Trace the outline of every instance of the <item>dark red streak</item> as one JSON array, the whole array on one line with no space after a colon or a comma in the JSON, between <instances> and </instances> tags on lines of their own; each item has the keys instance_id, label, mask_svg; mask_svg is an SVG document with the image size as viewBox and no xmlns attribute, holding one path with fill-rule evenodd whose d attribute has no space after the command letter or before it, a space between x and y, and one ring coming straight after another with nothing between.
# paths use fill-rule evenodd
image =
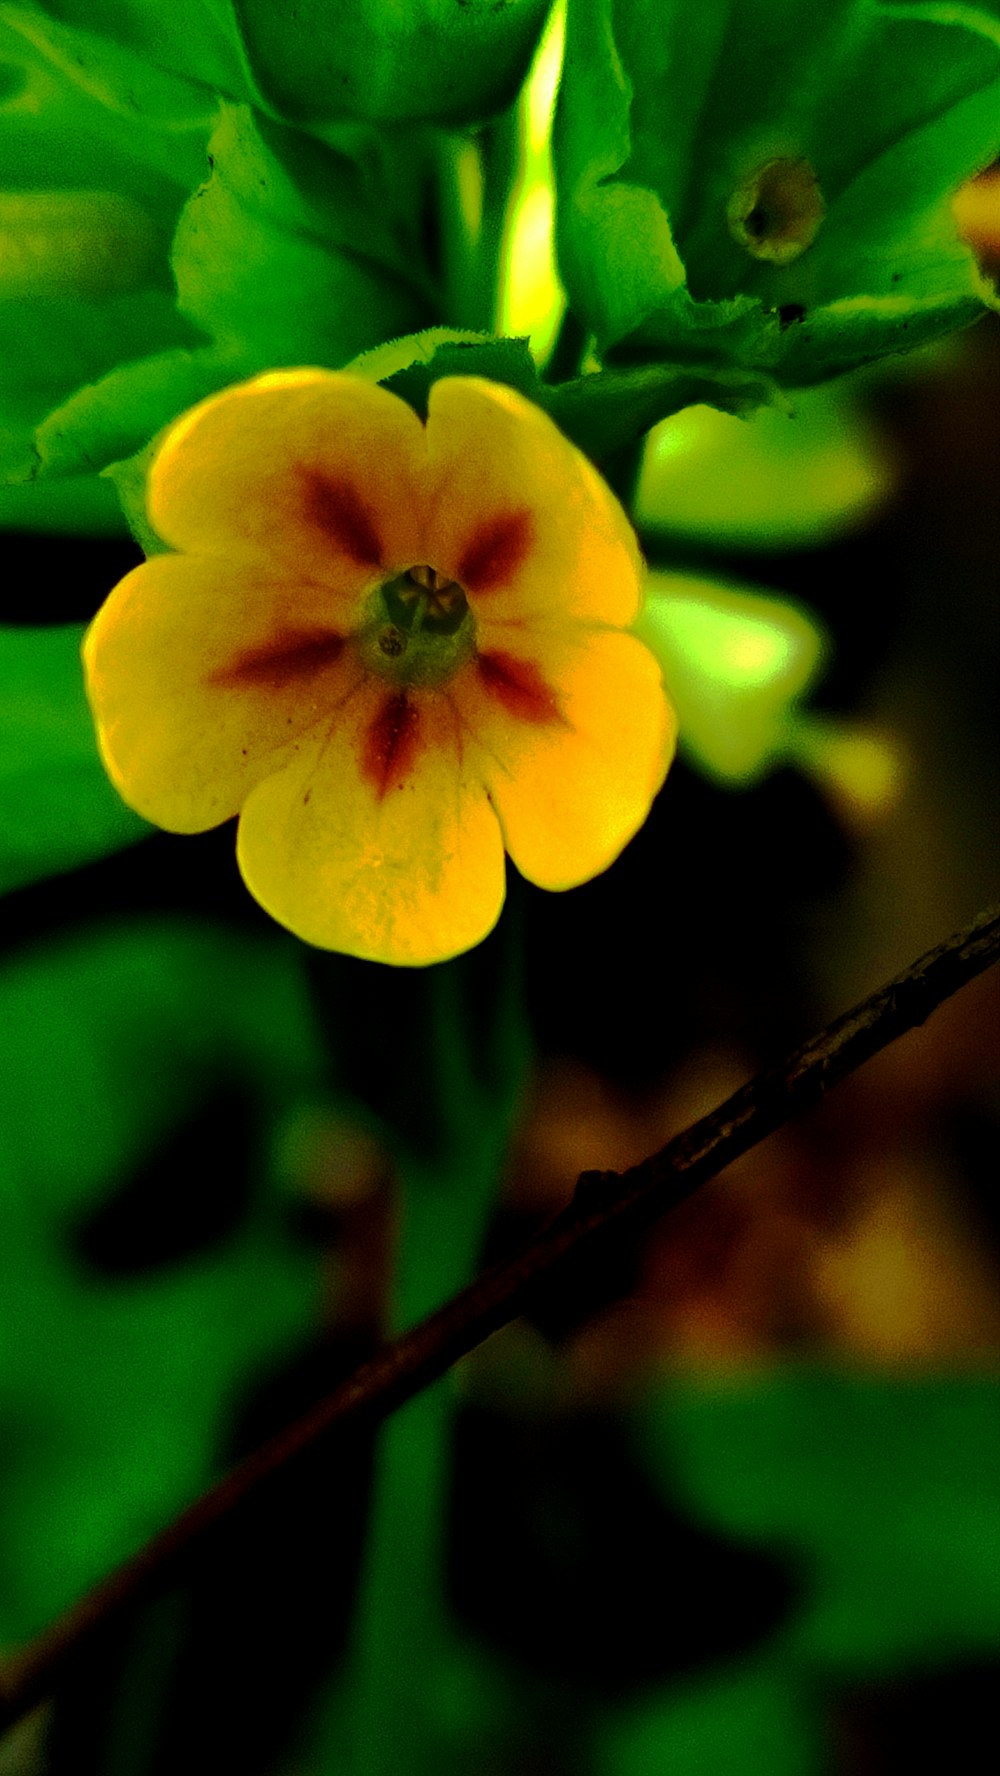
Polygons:
<instances>
[{"instance_id":1,"label":"dark red streak","mask_svg":"<svg viewBox=\"0 0 1000 1776\"><path fill-rule=\"evenodd\" d=\"M316 470L301 469L306 520L316 527L352 562L361 566L378 567L382 553L380 539L373 519L351 481L331 479Z\"/></svg>"},{"instance_id":2,"label":"dark red streak","mask_svg":"<svg viewBox=\"0 0 1000 1776\"><path fill-rule=\"evenodd\" d=\"M402 788L410 773L420 748L419 715L417 707L409 701L405 692L390 693L364 735L360 763L362 774L374 787L378 799L382 800L390 790Z\"/></svg>"},{"instance_id":3,"label":"dark red streak","mask_svg":"<svg viewBox=\"0 0 1000 1776\"><path fill-rule=\"evenodd\" d=\"M457 569L456 578L467 590L481 594L491 591L510 578L523 561L533 541L533 526L530 512L520 511L503 515L483 525L470 539L466 545Z\"/></svg>"},{"instance_id":4,"label":"dark red streak","mask_svg":"<svg viewBox=\"0 0 1000 1776\"><path fill-rule=\"evenodd\" d=\"M563 721L563 717L553 692L534 665L502 652L479 653L476 661L477 671L486 690L500 702L508 712L519 719L537 725Z\"/></svg>"},{"instance_id":5,"label":"dark red streak","mask_svg":"<svg viewBox=\"0 0 1000 1776\"><path fill-rule=\"evenodd\" d=\"M265 644L242 653L212 673L208 683L219 686L251 686L281 691L300 678L308 677L333 664L339 657L344 646L344 637L324 630L308 631L289 630L275 635Z\"/></svg>"}]
</instances>

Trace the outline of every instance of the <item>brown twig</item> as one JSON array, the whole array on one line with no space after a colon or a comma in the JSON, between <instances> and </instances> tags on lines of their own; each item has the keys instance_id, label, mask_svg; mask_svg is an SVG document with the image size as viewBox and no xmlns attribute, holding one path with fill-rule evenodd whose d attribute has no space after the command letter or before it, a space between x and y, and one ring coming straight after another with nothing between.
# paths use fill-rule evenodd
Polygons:
<instances>
[{"instance_id":1,"label":"brown twig","mask_svg":"<svg viewBox=\"0 0 1000 1776\"><path fill-rule=\"evenodd\" d=\"M878 1051L925 1020L935 1008L1000 957L1000 908L992 909L914 963L910 968L746 1085L648 1159L625 1173L583 1173L571 1206L541 1231L518 1256L488 1271L432 1315L389 1344L313 1408L250 1455L24 1649L0 1664L0 1732L48 1695L105 1632L118 1626L127 1613L177 1579L212 1535L271 1480L320 1444L373 1427L537 1299L539 1303L584 1258L599 1265L609 1237L630 1237L790 1119Z\"/></svg>"}]
</instances>

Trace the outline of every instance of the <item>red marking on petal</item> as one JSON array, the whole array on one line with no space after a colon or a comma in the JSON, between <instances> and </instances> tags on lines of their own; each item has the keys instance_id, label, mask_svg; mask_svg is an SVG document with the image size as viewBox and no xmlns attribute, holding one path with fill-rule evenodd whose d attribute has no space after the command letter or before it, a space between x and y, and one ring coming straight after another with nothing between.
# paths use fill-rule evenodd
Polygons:
<instances>
[{"instance_id":1,"label":"red marking on petal","mask_svg":"<svg viewBox=\"0 0 1000 1776\"><path fill-rule=\"evenodd\" d=\"M269 641L236 656L209 676L208 683L220 686L251 686L279 692L299 678L310 676L333 664L339 657L345 644L342 636L325 630L309 631L288 630L274 635Z\"/></svg>"},{"instance_id":2,"label":"red marking on petal","mask_svg":"<svg viewBox=\"0 0 1000 1776\"><path fill-rule=\"evenodd\" d=\"M418 708L410 702L405 692L395 692L388 695L363 737L360 765L363 776L374 786L379 801L383 799L390 789L402 787L411 770L420 747Z\"/></svg>"},{"instance_id":3,"label":"red marking on petal","mask_svg":"<svg viewBox=\"0 0 1000 1776\"><path fill-rule=\"evenodd\" d=\"M306 520L318 527L350 561L359 566L376 567L380 564L382 552L380 538L373 519L354 485L348 480L331 479L316 470L302 470Z\"/></svg>"},{"instance_id":4,"label":"red marking on petal","mask_svg":"<svg viewBox=\"0 0 1000 1776\"><path fill-rule=\"evenodd\" d=\"M456 579L471 592L481 594L491 591L510 578L522 562L533 542L534 528L529 511L518 511L501 516L486 523L472 536L466 545L457 569Z\"/></svg>"},{"instance_id":5,"label":"red marking on petal","mask_svg":"<svg viewBox=\"0 0 1000 1776\"><path fill-rule=\"evenodd\" d=\"M533 664L502 652L479 653L476 664L480 679L488 692L499 700L508 712L519 719L537 725L562 721L562 716L554 693Z\"/></svg>"}]
</instances>

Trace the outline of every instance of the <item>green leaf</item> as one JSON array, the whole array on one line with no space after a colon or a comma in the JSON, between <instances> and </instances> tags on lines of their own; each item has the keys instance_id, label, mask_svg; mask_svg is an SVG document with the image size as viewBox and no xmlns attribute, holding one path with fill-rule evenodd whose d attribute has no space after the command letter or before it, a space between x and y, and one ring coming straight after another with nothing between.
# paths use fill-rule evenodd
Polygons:
<instances>
[{"instance_id":1,"label":"green leaf","mask_svg":"<svg viewBox=\"0 0 1000 1776\"><path fill-rule=\"evenodd\" d=\"M667 690L678 714L680 747L709 777L730 786L747 785L796 754L798 739L795 718L797 701L819 671L825 647L814 618L786 600L757 591L696 576L652 572L648 575L645 604L635 630L660 662Z\"/></svg>"},{"instance_id":2,"label":"green leaf","mask_svg":"<svg viewBox=\"0 0 1000 1776\"><path fill-rule=\"evenodd\" d=\"M233 0L248 55L263 94L282 116L319 123L344 114L393 124L423 119L452 123L482 120L512 102L526 73L551 0L442 0L339 0L335 9L325 0L303 0L291 10L268 0Z\"/></svg>"},{"instance_id":3,"label":"green leaf","mask_svg":"<svg viewBox=\"0 0 1000 1776\"><path fill-rule=\"evenodd\" d=\"M729 1769L740 1776L823 1776L828 1767L823 1740L823 1721L814 1697L774 1661L743 1663L673 1686L668 1692L610 1712L597 1738L595 1776L701 1776L718 1776Z\"/></svg>"},{"instance_id":4,"label":"green leaf","mask_svg":"<svg viewBox=\"0 0 1000 1776\"><path fill-rule=\"evenodd\" d=\"M251 369L313 364L337 367L386 338L413 331L433 317L434 289L419 231L419 194L430 144L383 139L368 126L343 124L333 147L254 116L248 108L224 106L209 146L210 179L192 195L180 219L172 253L180 311L223 348L239 354Z\"/></svg>"},{"instance_id":5,"label":"green leaf","mask_svg":"<svg viewBox=\"0 0 1000 1776\"><path fill-rule=\"evenodd\" d=\"M85 696L79 654L83 627L75 625L55 629L0 629L0 893L53 874L62 873L135 842L152 829L122 803L104 773Z\"/></svg>"},{"instance_id":6,"label":"green leaf","mask_svg":"<svg viewBox=\"0 0 1000 1776\"><path fill-rule=\"evenodd\" d=\"M0 1016L5 1034L5 1063L0 1082L0 1422L4 1427L4 1462L0 1482L0 1636L7 1641L33 1632L180 1508L212 1476L227 1421L253 1374L278 1362L306 1334L315 1313L319 1279L312 1259L291 1240L268 1159L267 1136L277 1117L317 1087L319 1057L294 945L238 937L210 925L139 922L94 930L27 952L0 973ZM220 1087L261 1114L246 1202L229 1234L187 1257L110 1278L89 1267L73 1239L86 1220L128 1187ZM248 1133L233 1125L227 1149L201 1155L206 1188L222 1188Z\"/></svg>"},{"instance_id":7,"label":"green leaf","mask_svg":"<svg viewBox=\"0 0 1000 1776\"><path fill-rule=\"evenodd\" d=\"M736 0L693 9L673 0L569 0L566 53L554 140L560 267L572 305L606 350L628 357L713 358L773 371L787 386L817 381L888 352L907 349L975 319L992 295L956 228L949 201L959 183L989 162L1000 147L1000 28L972 9L845 0L806 9L795 0Z\"/></svg>"},{"instance_id":8,"label":"green leaf","mask_svg":"<svg viewBox=\"0 0 1000 1776\"><path fill-rule=\"evenodd\" d=\"M35 430L33 475L44 477L103 471L108 465L141 450L178 415L212 392L250 373L251 367L233 349L209 347L194 349L179 347L116 366L96 381L83 386L50 413Z\"/></svg>"},{"instance_id":9,"label":"green leaf","mask_svg":"<svg viewBox=\"0 0 1000 1776\"><path fill-rule=\"evenodd\" d=\"M520 348L522 341L500 342L489 335L467 330L434 327L380 344L351 361L345 368L372 381L388 383L408 369L432 364L440 350L447 346L476 347L513 344ZM534 381L530 369L516 372L530 384ZM503 368L505 362L501 354L493 360ZM517 360L523 363L523 355L518 349ZM504 376L495 380L507 380Z\"/></svg>"},{"instance_id":10,"label":"green leaf","mask_svg":"<svg viewBox=\"0 0 1000 1776\"><path fill-rule=\"evenodd\" d=\"M747 413L780 396L769 378L754 374L693 366L651 365L622 370L598 371L555 386L541 380L526 339L497 338L432 329L408 339L396 340L347 367L374 376L426 417L429 390L443 376L479 376L511 386L546 410L565 435L598 464L639 439L656 422L695 401L711 401L730 412Z\"/></svg>"},{"instance_id":11,"label":"green leaf","mask_svg":"<svg viewBox=\"0 0 1000 1776\"><path fill-rule=\"evenodd\" d=\"M139 98L126 116L108 108L33 40L43 15L27 8L0 8L0 155L5 189L0 194L0 479L26 480L40 472L34 429L80 390L127 361L196 343L197 334L178 314L168 252L180 209L191 188L204 176L208 123L202 114L168 126L146 116ZM88 467L86 449L68 464L66 473Z\"/></svg>"},{"instance_id":12,"label":"green leaf","mask_svg":"<svg viewBox=\"0 0 1000 1776\"><path fill-rule=\"evenodd\" d=\"M170 126L198 119L209 122L217 90L241 99L251 96L237 29L227 0L171 0L169 7L138 0L23 0L0 6L0 16L18 30L69 79L104 106L134 121L138 117Z\"/></svg>"},{"instance_id":13,"label":"green leaf","mask_svg":"<svg viewBox=\"0 0 1000 1776\"><path fill-rule=\"evenodd\" d=\"M195 101L200 86L317 130L333 120L353 116L393 124L424 119L465 123L491 116L512 101L525 74L551 0L449 0L337 0L302 0L292 9L270 0L177 0L167 9L148 0L44 0L10 9L28 15L38 38L69 59L82 58L81 73L108 104L133 104L135 93L170 117Z\"/></svg>"},{"instance_id":14,"label":"green leaf","mask_svg":"<svg viewBox=\"0 0 1000 1776\"><path fill-rule=\"evenodd\" d=\"M436 344L428 356L426 346L437 337L437 330L431 330L412 341L394 341L393 348L414 352L408 363L385 378L385 386L408 402L426 419L429 391L437 380L449 376L478 376L512 387L528 398L544 403L544 396L537 369L525 339L509 339L470 335L448 335L444 343Z\"/></svg>"},{"instance_id":15,"label":"green leaf","mask_svg":"<svg viewBox=\"0 0 1000 1776\"><path fill-rule=\"evenodd\" d=\"M723 547L800 547L822 543L866 520L892 486L893 466L885 445L875 435L846 390L840 386L816 388L796 394L792 414L773 406L760 408L747 423L705 405L695 405L662 422L648 438L632 514L639 528L657 535Z\"/></svg>"},{"instance_id":16,"label":"green leaf","mask_svg":"<svg viewBox=\"0 0 1000 1776\"><path fill-rule=\"evenodd\" d=\"M594 372L553 388L542 387L538 398L562 430L598 464L639 440L655 423L695 403L707 402L730 414L747 415L766 403L784 400L772 380L767 375L707 365L663 363Z\"/></svg>"},{"instance_id":17,"label":"green leaf","mask_svg":"<svg viewBox=\"0 0 1000 1776\"><path fill-rule=\"evenodd\" d=\"M843 1681L990 1654L1000 1633L1000 1515L996 1510L995 1477L1000 1458L1000 1415L993 1381L963 1377L899 1380L806 1370L748 1383L679 1386L653 1400L642 1432L652 1470L705 1521L750 1543L784 1551L808 1578L805 1605L783 1633L784 1657L799 1668Z\"/></svg>"},{"instance_id":18,"label":"green leaf","mask_svg":"<svg viewBox=\"0 0 1000 1776\"><path fill-rule=\"evenodd\" d=\"M385 154L368 126L343 125L339 150L282 129L238 107L225 107L206 150L211 171L181 212L170 254L178 293L163 300L184 343L165 351L142 353L157 331L148 324L102 376L75 375L76 388L38 424L23 475L74 475L144 456L149 442L179 414L215 390L269 367L306 364L339 366L386 335L404 333L429 313L433 290L416 232L416 194L423 164L418 146L408 155L405 169ZM110 345L118 313L98 311ZM130 521L141 535L142 515L134 498L129 507ZM135 470L123 473L132 488Z\"/></svg>"},{"instance_id":19,"label":"green leaf","mask_svg":"<svg viewBox=\"0 0 1000 1776\"><path fill-rule=\"evenodd\" d=\"M120 503L110 483L94 478L83 476L60 481L38 481L24 485L0 486L0 527L24 532L67 533L77 536L112 536L124 534L126 526Z\"/></svg>"}]
</instances>

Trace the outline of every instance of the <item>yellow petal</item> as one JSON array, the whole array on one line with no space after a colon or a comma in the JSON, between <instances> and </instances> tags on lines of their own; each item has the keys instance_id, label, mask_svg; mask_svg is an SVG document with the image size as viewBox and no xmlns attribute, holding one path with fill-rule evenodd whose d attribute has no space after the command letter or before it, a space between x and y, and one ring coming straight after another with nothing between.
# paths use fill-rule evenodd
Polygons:
<instances>
[{"instance_id":1,"label":"yellow petal","mask_svg":"<svg viewBox=\"0 0 1000 1776\"><path fill-rule=\"evenodd\" d=\"M538 618L626 626L639 610L642 566L634 533L620 504L592 466L541 409L507 387L477 378L442 378L430 390L427 430L430 459L428 538L429 561L465 586L475 615L515 626Z\"/></svg>"},{"instance_id":2,"label":"yellow petal","mask_svg":"<svg viewBox=\"0 0 1000 1776\"><path fill-rule=\"evenodd\" d=\"M322 588L269 581L215 559L159 554L134 570L113 591L88 631L83 645L87 687L107 771L128 804L159 825L178 832L201 831L233 816L256 783L292 755L302 736L320 717L330 714L361 674L350 646L329 620Z\"/></svg>"},{"instance_id":3,"label":"yellow petal","mask_svg":"<svg viewBox=\"0 0 1000 1776\"><path fill-rule=\"evenodd\" d=\"M504 860L500 829L446 697L436 692L406 693L368 679L346 703L337 722L280 773L261 783L249 797L238 827L238 858L247 886L270 914L308 943L381 962L418 966L450 958L480 941L497 922L504 896Z\"/></svg>"},{"instance_id":4,"label":"yellow petal","mask_svg":"<svg viewBox=\"0 0 1000 1776\"><path fill-rule=\"evenodd\" d=\"M578 633L575 643L546 644L545 656L531 657L524 648L482 650L453 686L453 697L471 745L479 750L490 795L501 821L506 847L523 876L552 891L577 885L606 869L645 820L674 752L676 725L654 656L631 635Z\"/></svg>"},{"instance_id":5,"label":"yellow petal","mask_svg":"<svg viewBox=\"0 0 1000 1776\"><path fill-rule=\"evenodd\" d=\"M320 370L273 372L213 395L184 415L168 434L150 470L148 509L153 528L173 547L200 553L267 556L291 569L300 580L315 578L336 593L348 592L424 558L419 493L426 471L426 434L418 417L403 400L355 375Z\"/></svg>"}]
</instances>

